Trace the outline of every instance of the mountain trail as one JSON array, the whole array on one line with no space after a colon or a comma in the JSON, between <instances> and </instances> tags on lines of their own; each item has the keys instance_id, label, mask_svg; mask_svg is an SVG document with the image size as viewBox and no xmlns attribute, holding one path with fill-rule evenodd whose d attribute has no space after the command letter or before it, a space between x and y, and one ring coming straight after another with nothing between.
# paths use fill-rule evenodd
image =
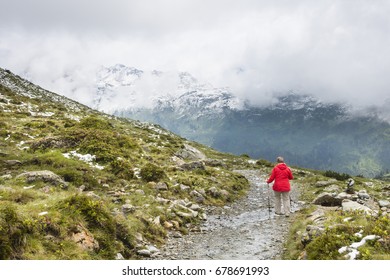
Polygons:
<instances>
[{"instance_id":1,"label":"mountain trail","mask_svg":"<svg viewBox=\"0 0 390 280\"><path fill-rule=\"evenodd\" d=\"M215 208L209 209L207 221L201 225L199 232L191 232L187 235L181 237L173 234L169 237L167 243L161 250L158 259L196 259L200 260L217 259L217 260L226 259L231 260L280 259L283 251L283 245L292 217L274 216L273 201L273 194L272 190L269 191L271 204L271 212L269 212L268 203L268 193L266 181L268 174L260 174L259 171L249 170L241 170L237 172L245 176L250 181L250 189L245 197L228 206L221 208ZM291 194L293 201L297 201L298 192L293 183ZM296 210L297 205L292 202L292 211Z\"/></svg>"}]
</instances>

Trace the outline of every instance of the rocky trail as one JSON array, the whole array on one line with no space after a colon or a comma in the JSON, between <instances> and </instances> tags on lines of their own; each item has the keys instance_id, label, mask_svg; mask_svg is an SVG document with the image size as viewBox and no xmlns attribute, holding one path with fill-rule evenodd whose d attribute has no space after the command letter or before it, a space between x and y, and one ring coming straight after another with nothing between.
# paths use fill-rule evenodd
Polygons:
<instances>
[{"instance_id":1,"label":"rocky trail","mask_svg":"<svg viewBox=\"0 0 390 280\"><path fill-rule=\"evenodd\" d=\"M207 210L208 219L202 224L197 232L191 232L187 235L182 236L174 233L170 235L166 244L161 250L158 259L195 259L206 260L215 259L219 260L223 259L234 260L276 259L280 258L283 248L283 242L288 230L291 219L283 216L279 217L274 216L272 207L270 213L268 206L268 194L267 185L265 181L268 174L261 174L257 171L251 170L236 171L245 176L249 181L251 186L246 196L232 204L221 208L213 208ZM293 186L291 194L293 201L297 201L297 191ZM270 189L271 206L273 206L273 193ZM296 210L297 205L292 202L292 211Z\"/></svg>"}]
</instances>

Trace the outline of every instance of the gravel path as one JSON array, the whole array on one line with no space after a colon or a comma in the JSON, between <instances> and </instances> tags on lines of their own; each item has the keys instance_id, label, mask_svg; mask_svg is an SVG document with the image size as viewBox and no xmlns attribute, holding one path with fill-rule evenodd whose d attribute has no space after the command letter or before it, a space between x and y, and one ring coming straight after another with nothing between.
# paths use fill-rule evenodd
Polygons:
<instances>
[{"instance_id":1,"label":"gravel path","mask_svg":"<svg viewBox=\"0 0 390 280\"><path fill-rule=\"evenodd\" d=\"M268 202L268 194L266 180L268 174L261 174L257 171L249 170L236 171L244 175L249 181L251 186L247 196L232 204L223 208L216 208L209 211L207 221L201 225L201 232L193 232L180 238L170 236L166 245L160 252L159 259L197 259L203 260L212 259L223 260L221 259L234 260L279 259L282 253L284 237L286 236L291 219L291 217L275 217L273 213L273 207L269 213ZM297 192L293 185L291 194L293 201L296 201ZM271 206L273 206L273 193L270 189L271 199ZM292 210L296 210L295 204L292 204Z\"/></svg>"}]
</instances>

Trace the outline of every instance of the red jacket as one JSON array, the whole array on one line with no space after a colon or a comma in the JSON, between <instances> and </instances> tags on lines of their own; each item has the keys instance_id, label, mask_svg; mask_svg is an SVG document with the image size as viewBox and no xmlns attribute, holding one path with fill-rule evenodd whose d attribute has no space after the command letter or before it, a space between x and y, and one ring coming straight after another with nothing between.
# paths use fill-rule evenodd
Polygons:
<instances>
[{"instance_id":1,"label":"red jacket","mask_svg":"<svg viewBox=\"0 0 390 280\"><path fill-rule=\"evenodd\" d=\"M289 167L284 163L279 163L274 167L270 176L266 183L270 183L274 181L273 190L275 191L282 192L286 192L290 191L290 184L289 180L293 180L293 176L291 171Z\"/></svg>"}]
</instances>

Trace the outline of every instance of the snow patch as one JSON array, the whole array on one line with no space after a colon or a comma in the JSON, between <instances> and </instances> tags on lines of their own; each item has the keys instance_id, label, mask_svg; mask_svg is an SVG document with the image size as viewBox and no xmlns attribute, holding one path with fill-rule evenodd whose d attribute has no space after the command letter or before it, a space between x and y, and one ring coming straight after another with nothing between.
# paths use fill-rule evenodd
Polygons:
<instances>
[{"instance_id":1,"label":"snow patch","mask_svg":"<svg viewBox=\"0 0 390 280\"><path fill-rule=\"evenodd\" d=\"M100 164L93 163L96 159L96 155L86 154L80 154L76 152L78 151L71 151L68 153L64 153L63 156L67 158L75 158L82 161L87 163L91 166L100 170L104 169L104 166L98 165Z\"/></svg>"},{"instance_id":2,"label":"snow patch","mask_svg":"<svg viewBox=\"0 0 390 280\"><path fill-rule=\"evenodd\" d=\"M359 256L360 252L359 254L358 248L362 246L366 243L367 240L372 240L379 239L380 237L376 235L369 235L365 237L361 240L362 241L352 243L350 246L345 246L339 249L338 252L341 254L348 253L344 256L350 260L355 260L357 256Z\"/></svg>"}]
</instances>

